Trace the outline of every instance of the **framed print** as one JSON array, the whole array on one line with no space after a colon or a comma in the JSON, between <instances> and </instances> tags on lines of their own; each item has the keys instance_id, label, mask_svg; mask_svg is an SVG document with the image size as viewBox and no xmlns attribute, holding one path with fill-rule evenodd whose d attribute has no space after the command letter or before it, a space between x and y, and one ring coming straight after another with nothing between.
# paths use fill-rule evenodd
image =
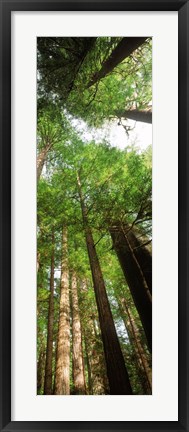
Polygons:
<instances>
[{"instance_id":1,"label":"framed print","mask_svg":"<svg viewBox=\"0 0 189 432\"><path fill-rule=\"evenodd\" d=\"M66 2L61 0L56 2L1 1L1 25L2 29L1 52L1 120L2 124L1 167L2 176L1 205L1 275L1 430L180 430L188 430L188 339L187 253L188 237L187 218L188 120L188 1L170 1Z\"/></svg>"}]
</instances>

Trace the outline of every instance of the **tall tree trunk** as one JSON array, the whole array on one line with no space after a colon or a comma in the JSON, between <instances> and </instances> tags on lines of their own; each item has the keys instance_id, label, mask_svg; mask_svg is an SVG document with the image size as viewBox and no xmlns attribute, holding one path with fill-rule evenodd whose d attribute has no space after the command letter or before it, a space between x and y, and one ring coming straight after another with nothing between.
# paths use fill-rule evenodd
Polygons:
<instances>
[{"instance_id":1,"label":"tall tree trunk","mask_svg":"<svg viewBox=\"0 0 189 432\"><path fill-rule=\"evenodd\" d=\"M47 155L49 151L52 146L52 143L47 143L41 151L37 157L37 181L39 181L43 168L44 165L47 157Z\"/></svg>"},{"instance_id":2,"label":"tall tree trunk","mask_svg":"<svg viewBox=\"0 0 189 432\"><path fill-rule=\"evenodd\" d=\"M70 312L69 289L69 277L68 260L67 237L67 229L68 228L64 227L62 237L62 252L61 275L60 305L60 306L58 335L57 348L56 368L55 375L55 395L66 395L70 394Z\"/></svg>"},{"instance_id":3,"label":"tall tree trunk","mask_svg":"<svg viewBox=\"0 0 189 432\"><path fill-rule=\"evenodd\" d=\"M146 388L149 394L153 393L152 392L152 379L151 372L147 358L139 337L139 331L137 327L131 311L127 304L126 300L122 298L122 303L125 309L128 318L127 323L127 328L130 328L131 336L132 339L136 348L137 356L142 367L145 375L147 384Z\"/></svg>"},{"instance_id":4,"label":"tall tree trunk","mask_svg":"<svg viewBox=\"0 0 189 432\"><path fill-rule=\"evenodd\" d=\"M125 119L130 119L141 122L150 123L151 125L152 121L152 111L151 109L147 110L142 110L133 109L129 110L117 111L116 114L119 118L121 117Z\"/></svg>"},{"instance_id":5,"label":"tall tree trunk","mask_svg":"<svg viewBox=\"0 0 189 432\"><path fill-rule=\"evenodd\" d=\"M132 295L134 302L139 314L146 336L148 344L150 351L152 348L152 304L151 295L149 290L145 279L141 269L131 247L127 236L124 232L120 225L115 225L109 228L109 230L113 241L113 245L118 257L121 266L124 274Z\"/></svg>"},{"instance_id":6,"label":"tall tree trunk","mask_svg":"<svg viewBox=\"0 0 189 432\"><path fill-rule=\"evenodd\" d=\"M114 323L108 299L102 273L97 255L91 230L88 224L87 214L87 210L84 202L79 175L78 174L77 178L82 214L88 252L94 287L98 311L104 349L106 362L107 372L110 389L110 394L121 395L132 394L131 386L130 383L122 352L120 346Z\"/></svg>"},{"instance_id":7,"label":"tall tree trunk","mask_svg":"<svg viewBox=\"0 0 189 432\"><path fill-rule=\"evenodd\" d=\"M91 305L83 303L84 299L82 301L83 305L82 309L83 313L82 319L83 325L83 329L85 352L85 363L87 367L88 377L88 394L94 395L98 395L109 394L109 389L104 352L101 336L97 330L94 324L94 319L96 324L98 320L96 304L92 303ZM88 284L86 280L82 280L82 292L86 292L84 298L87 298Z\"/></svg>"},{"instance_id":8,"label":"tall tree trunk","mask_svg":"<svg viewBox=\"0 0 189 432\"><path fill-rule=\"evenodd\" d=\"M75 272L73 272L72 277L71 287L72 301L72 327L73 349L73 371L74 393L77 394L86 394L85 387L85 381L84 370L82 350L82 341L81 326L79 310L78 297L77 280Z\"/></svg>"},{"instance_id":9,"label":"tall tree trunk","mask_svg":"<svg viewBox=\"0 0 189 432\"><path fill-rule=\"evenodd\" d=\"M148 286L148 288L151 294L152 294L152 255L150 251L142 244L146 242L137 238L137 233L134 229L130 230L129 231L128 226L124 230L127 234L129 241L135 256L138 262L143 273ZM139 231L138 234L139 236Z\"/></svg>"},{"instance_id":10,"label":"tall tree trunk","mask_svg":"<svg viewBox=\"0 0 189 432\"><path fill-rule=\"evenodd\" d=\"M100 395L109 394L109 386L107 381L106 366L104 363L104 359L102 353L99 349L99 338L98 340L94 338L91 344L90 340L89 343L88 347L89 351L89 359L91 374L91 381L92 393L90 394L96 395Z\"/></svg>"},{"instance_id":11,"label":"tall tree trunk","mask_svg":"<svg viewBox=\"0 0 189 432\"><path fill-rule=\"evenodd\" d=\"M88 386L89 394L94 395L98 395L109 394L109 388L107 380L106 368L104 356L103 345L101 350L101 338L97 337L94 331L93 321L89 316L87 320L87 325L85 331L85 355L88 373Z\"/></svg>"},{"instance_id":12,"label":"tall tree trunk","mask_svg":"<svg viewBox=\"0 0 189 432\"><path fill-rule=\"evenodd\" d=\"M52 393L52 368L53 346L53 334L54 312L54 269L55 265L54 260L54 230L52 233L52 244L51 263L50 284L49 310L48 313L48 322L47 343L46 360L45 375L44 394L49 395L53 394Z\"/></svg>"},{"instance_id":13,"label":"tall tree trunk","mask_svg":"<svg viewBox=\"0 0 189 432\"><path fill-rule=\"evenodd\" d=\"M44 387L44 377L45 359L45 347L43 342L42 342L40 350L39 357L37 365L37 392L39 395Z\"/></svg>"},{"instance_id":14,"label":"tall tree trunk","mask_svg":"<svg viewBox=\"0 0 189 432\"><path fill-rule=\"evenodd\" d=\"M118 304L120 315L124 323L124 324L128 338L134 354L134 360L135 366L140 383L143 390L144 394L151 394L151 392L148 383L148 376L146 376L146 373L142 364L142 362L138 348L136 343L135 336L133 333L133 329L130 322L124 303L125 299L121 298L119 294L118 296L115 290L114 294ZM145 353L142 346L141 347L141 351L143 350L145 356ZM147 358L145 362L148 362ZM138 332L137 334L137 335L139 339ZM137 327L136 325L136 329L138 330ZM149 369L147 370L150 370L150 366Z\"/></svg>"},{"instance_id":15,"label":"tall tree trunk","mask_svg":"<svg viewBox=\"0 0 189 432\"><path fill-rule=\"evenodd\" d=\"M108 74L120 63L126 58L134 51L145 42L146 38L147 37L124 37L118 44L109 57L102 65L102 67L99 72L96 73L88 84L87 88L91 87L93 85Z\"/></svg>"},{"instance_id":16,"label":"tall tree trunk","mask_svg":"<svg viewBox=\"0 0 189 432\"><path fill-rule=\"evenodd\" d=\"M105 394L109 394L109 387L107 375L103 347L101 349L101 337L96 332L93 324L93 320L89 318L88 325L88 339L89 357L91 373L92 394L96 394L98 395ZM90 335L89 333L90 330Z\"/></svg>"},{"instance_id":17,"label":"tall tree trunk","mask_svg":"<svg viewBox=\"0 0 189 432\"><path fill-rule=\"evenodd\" d=\"M86 363L87 369L88 381L87 392L88 394L92 394L92 385L91 372L91 368L89 358L88 350L89 346L88 346L86 334L85 329L84 330L84 356Z\"/></svg>"}]
</instances>

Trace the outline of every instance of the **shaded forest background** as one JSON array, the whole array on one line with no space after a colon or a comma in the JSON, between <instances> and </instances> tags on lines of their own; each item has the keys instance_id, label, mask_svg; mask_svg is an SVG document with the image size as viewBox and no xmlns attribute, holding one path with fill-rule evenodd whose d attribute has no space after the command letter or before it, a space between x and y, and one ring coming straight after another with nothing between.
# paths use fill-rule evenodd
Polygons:
<instances>
[{"instance_id":1,"label":"shaded forest background","mask_svg":"<svg viewBox=\"0 0 189 432\"><path fill-rule=\"evenodd\" d=\"M37 122L37 343L37 394L67 395L152 394L151 350L152 346L152 183L152 151L151 146L143 150L134 145L116 147L106 139L98 140L88 140L89 133L103 127L108 131L115 122L129 136L131 127L128 119L152 124L152 42L150 38L93 37L77 38L42 37L37 40L38 55L37 90L38 117Z\"/></svg>"}]
</instances>

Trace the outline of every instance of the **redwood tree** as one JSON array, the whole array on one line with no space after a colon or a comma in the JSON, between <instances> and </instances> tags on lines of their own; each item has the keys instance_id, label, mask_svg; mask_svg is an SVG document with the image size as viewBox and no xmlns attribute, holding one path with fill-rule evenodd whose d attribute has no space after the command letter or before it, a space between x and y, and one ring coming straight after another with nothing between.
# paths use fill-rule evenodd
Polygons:
<instances>
[{"instance_id":1,"label":"redwood tree","mask_svg":"<svg viewBox=\"0 0 189 432\"><path fill-rule=\"evenodd\" d=\"M96 299L98 310L105 355L107 371L110 389L110 394L132 394L132 391L127 371L117 335L111 311L100 265L96 251L91 229L89 226L87 216L87 210L82 193L82 190L79 173L77 175L77 181L84 227L87 247L92 275Z\"/></svg>"},{"instance_id":2,"label":"redwood tree","mask_svg":"<svg viewBox=\"0 0 189 432\"><path fill-rule=\"evenodd\" d=\"M73 372L74 394L85 394L86 392L85 384L84 367L83 361L82 344L82 340L81 325L79 309L78 296L77 278L75 272L72 273L71 284L72 306L72 336L73 352L72 356L73 362Z\"/></svg>"},{"instance_id":3,"label":"redwood tree","mask_svg":"<svg viewBox=\"0 0 189 432\"><path fill-rule=\"evenodd\" d=\"M113 246L116 252L121 266L131 292L135 305L137 309L143 325L147 340L150 351L152 348L152 301L151 294L142 271L134 254L126 233L124 231L120 224L116 224L111 226L109 230L113 241Z\"/></svg>"},{"instance_id":4,"label":"redwood tree","mask_svg":"<svg viewBox=\"0 0 189 432\"><path fill-rule=\"evenodd\" d=\"M53 345L53 333L54 311L54 265L55 267L54 260L54 230L52 233L52 247L51 260L50 281L50 294L49 301L48 322L47 344L46 358L45 377L44 391L44 394L48 395L52 393L52 367Z\"/></svg>"},{"instance_id":5,"label":"redwood tree","mask_svg":"<svg viewBox=\"0 0 189 432\"><path fill-rule=\"evenodd\" d=\"M57 348L56 360L55 383L55 388L54 393L61 395L66 395L70 394L70 312L69 289L69 280L68 257L68 248L67 244L68 240L67 235L67 227L64 225L62 235L62 252L61 275L60 302L59 321L58 333Z\"/></svg>"}]
</instances>

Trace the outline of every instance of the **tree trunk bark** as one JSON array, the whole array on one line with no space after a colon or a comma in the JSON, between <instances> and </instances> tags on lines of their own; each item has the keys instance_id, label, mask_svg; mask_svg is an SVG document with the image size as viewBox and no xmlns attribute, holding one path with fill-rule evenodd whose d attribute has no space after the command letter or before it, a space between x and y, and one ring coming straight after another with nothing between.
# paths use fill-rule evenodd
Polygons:
<instances>
[{"instance_id":1,"label":"tree trunk bark","mask_svg":"<svg viewBox=\"0 0 189 432\"><path fill-rule=\"evenodd\" d=\"M78 298L77 281L75 272L73 272L72 277L71 289L72 297L72 320L73 354L73 374L74 390L74 394L86 394L85 387L85 380L83 363L82 346L82 341L81 326L79 310Z\"/></svg>"},{"instance_id":2,"label":"tree trunk bark","mask_svg":"<svg viewBox=\"0 0 189 432\"><path fill-rule=\"evenodd\" d=\"M152 295L152 255L150 251L146 247L141 244L145 243L137 238L137 233L132 229L133 230L129 230L127 235L128 239L133 251L136 258L144 275L146 281L150 292ZM126 230L127 231L128 227Z\"/></svg>"},{"instance_id":3,"label":"tree trunk bark","mask_svg":"<svg viewBox=\"0 0 189 432\"><path fill-rule=\"evenodd\" d=\"M129 242L127 236L121 227L116 225L109 228L110 233L112 238L114 248L118 257L121 266L124 274L132 295L134 302L139 314L144 330L147 340L148 345L151 352L152 346L152 304L151 295L144 277L136 258L133 252Z\"/></svg>"},{"instance_id":4,"label":"tree trunk bark","mask_svg":"<svg viewBox=\"0 0 189 432\"><path fill-rule=\"evenodd\" d=\"M151 391L148 382L148 378L144 369L142 362L136 342L132 327L127 313L126 312L125 303L124 305L125 299L126 298L120 298L114 290L114 294L117 300L119 309L120 315L124 323L125 329L131 346L134 354L134 361L138 377L140 379L140 383L143 390L144 394L151 394ZM138 329L136 325L135 328L135 333L140 342L140 339L138 335ZM147 365L148 363L148 367L149 375L151 371L147 358L146 359ZM144 351L142 345L140 344L141 348L141 352L143 350L145 356L146 356ZM131 319L134 321L134 318Z\"/></svg>"},{"instance_id":5,"label":"tree trunk bark","mask_svg":"<svg viewBox=\"0 0 189 432\"><path fill-rule=\"evenodd\" d=\"M134 51L145 42L146 38L147 37L125 37L119 42L117 46L112 52L108 59L102 64L102 67L99 72L96 73L88 84L87 88L91 87L93 85L108 74L120 63L126 58Z\"/></svg>"},{"instance_id":6,"label":"tree trunk bark","mask_svg":"<svg viewBox=\"0 0 189 432\"><path fill-rule=\"evenodd\" d=\"M97 255L91 230L88 224L87 213L83 197L79 175L78 174L77 178L83 221L85 231L86 241L92 275L96 299L103 342L106 362L108 381L109 379L110 394L121 395L132 394L132 391L122 352L120 346L114 323L108 299L102 273Z\"/></svg>"},{"instance_id":7,"label":"tree trunk bark","mask_svg":"<svg viewBox=\"0 0 189 432\"><path fill-rule=\"evenodd\" d=\"M43 344L42 343L39 355L39 358L37 366L37 393L40 394L41 394L41 392L44 387L44 377L45 359L45 348Z\"/></svg>"},{"instance_id":8,"label":"tree trunk bark","mask_svg":"<svg viewBox=\"0 0 189 432\"><path fill-rule=\"evenodd\" d=\"M93 304L92 309L88 303L83 305L83 312L85 308L83 319L83 328L85 352L85 363L87 367L88 377L88 394L93 395L100 395L109 394L109 388L106 367L104 355L103 344L101 338L101 334L97 333L96 325L94 325L94 321L98 321L96 306L97 305ZM82 291L85 291L86 294L88 290L86 279L82 281Z\"/></svg>"},{"instance_id":9,"label":"tree trunk bark","mask_svg":"<svg viewBox=\"0 0 189 432\"><path fill-rule=\"evenodd\" d=\"M49 151L52 146L52 143L47 143L43 149L41 151L37 157L37 181L39 181L43 168L44 165L47 157L47 155Z\"/></svg>"},{"instance_id":10,"label":"tree trunk bark","mask_svg":"<svg viewBox=\"0 0 189 432\"><path fill-rule=\"evenodd\" d=\"M67 238L67 229L65 226L63 229L62 242L62 252L61 275L60 307L59 322L57 349L56 369L55 374L55 395L66 395L70 394L70 313L69 290L69 278L68 261Z\"/></svg>"},{"instance_id":11,"label":"tree trunk bark","mask_svg":"<svg viewBox=\"0 0 189 432\"><path fill-rule=\"evenodd\" d=\"M151 372L147 358L144 350L141 344L139 336L139 332L134 319L132 315L132 313L129 307L128 307L125 299L122 299L122 303L125 310L126 316L128 317L127 322L127 327L130 331L131 337L135 346L138 359L139 363L142 367L146 378L146 383L147 383L146 387L148 394L152 394L152 379Z\"/></svg>"},{"instance_id":12,"label":"tree trunk bark","mask_svg":"<svg viewBox=\"0 0 189 432\"><path fill-rule=\"evenodd\" d=\"M47 395L51 395L52 393L52 368L53 346L53 334L54 312L54 269L55 265L54 260L54 230L52 233L52 243L51 264L50 285L49 309L48 314L48 324L47 343L46 360L45 375L44 394Z\"/></svg>"},{"instance_id":13,"label":"tree trunk bark","mask_svg":"<svg viewBox=\"0 0 189 432\"><path fill-rule=\"evenodd\" d=\"M92 385L91 372L91 368L89 359L89 355L88 353L89 347L87 341L86 333L85 332L85 328L84 331L84 348L85 358L87 369L88 380L87 391L88 394L92 394Z\"/></svg>"},{"instance_id":14,"label":"tree trunk bark","mask_svg":"<svg viewBox=\"0 0 189 432\"><path fill-rule=\"evenodd\" d=\"M120 111L116 112L116 114L119 118L121 117L125 119L131 119L136 121L143 122L151 124L152 122L152 110L140 110L142 111L135 109L131 110Z\"/></svg>"},{"instance_id":15,"label":"tree trunk bark","mask_svg":"<svg viewBox=\"0 0 189 432\"><path fill-rule=\"evenodd\" d=\"M88 357L90 378L90 394L95 395L100 395L109 394L109 388L106 370L106 366L104 356L103 345L101 346L101 338L95 334L93 320L89 317L87 324L87 328L85 340L86 344L86 348Z\"/></svg>"}]
</instances>

